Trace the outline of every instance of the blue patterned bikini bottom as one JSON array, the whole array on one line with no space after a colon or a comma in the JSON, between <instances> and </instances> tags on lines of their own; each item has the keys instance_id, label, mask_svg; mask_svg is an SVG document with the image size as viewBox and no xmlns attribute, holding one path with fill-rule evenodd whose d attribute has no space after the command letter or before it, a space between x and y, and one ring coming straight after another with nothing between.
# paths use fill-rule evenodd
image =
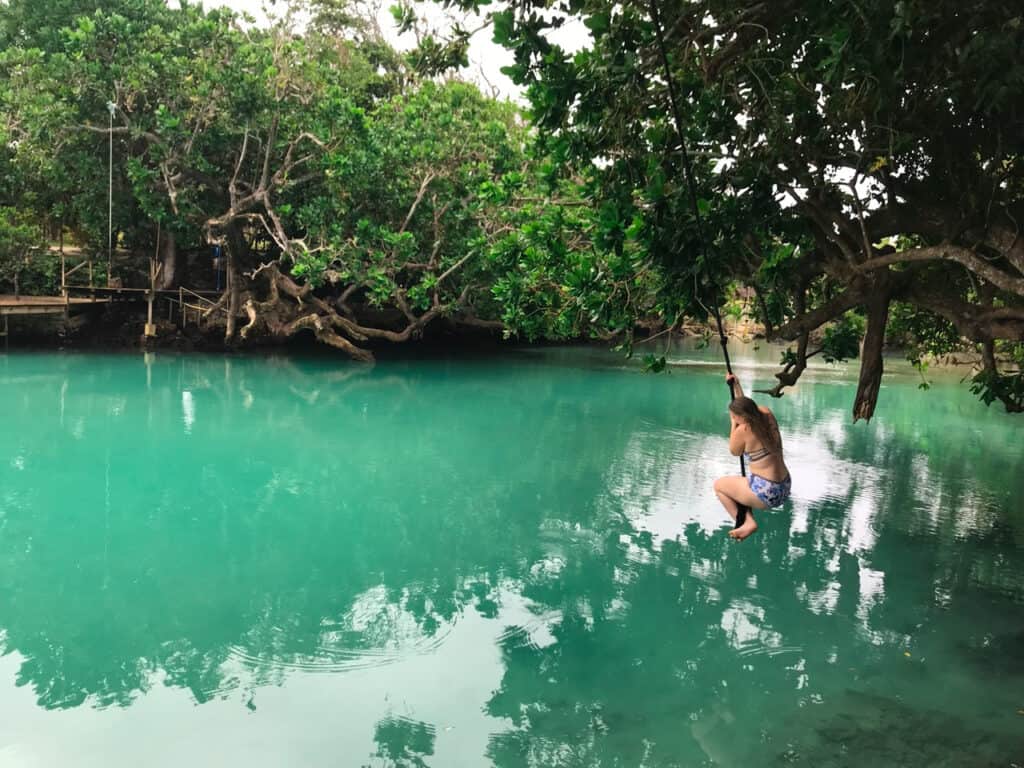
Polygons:
<instances>
[{"instance_id":1,"label":"blue patterned bikini bottom","mask_svg":"<svg viewBox=\"0 0 1024 768\"><path fill-rule=\"evenodd\" d=\"M776 482L770 481L758 475L751 473L748 480L749 487L767 508L777 507L784 503L790 495L791 487L791 478L788 474L784 481Z\"/></svg>"}]
</instances>

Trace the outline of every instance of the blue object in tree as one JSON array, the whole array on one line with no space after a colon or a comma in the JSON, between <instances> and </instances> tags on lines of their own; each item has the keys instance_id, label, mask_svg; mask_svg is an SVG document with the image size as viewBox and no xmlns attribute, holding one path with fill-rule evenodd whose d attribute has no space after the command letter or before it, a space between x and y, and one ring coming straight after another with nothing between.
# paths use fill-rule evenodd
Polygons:
<instances>
[{"instance_id":1,"label":"blue object in tree","mask_svg":"<svg viewBox=\"0 0 1024 768\"><path fill-rule=\"evenodd\" d=\"M213 253L213 261L216 278L216 290L221 290L220 276L221 274L221 245L213 245L212 249Z\"/></svg>"}]
</instances>

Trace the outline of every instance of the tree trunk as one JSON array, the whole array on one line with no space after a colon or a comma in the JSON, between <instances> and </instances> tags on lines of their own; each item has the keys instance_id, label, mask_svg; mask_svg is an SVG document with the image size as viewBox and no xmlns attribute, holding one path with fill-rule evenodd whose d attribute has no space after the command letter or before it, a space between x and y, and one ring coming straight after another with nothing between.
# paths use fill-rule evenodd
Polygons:
<instances>
[{"instance_id":1,"label":"tree trunk","mask_svg":"<svg viewBox=\"0 0 1024 768\"><path fill-rule=\"evenodd\" d=\"M160 288L165 290L175 288L178 282L177 267L177 253L176 240L173 232L167 231L162 235L160 259L163 266L161 277Z\"/></svg>"},{"instance_id":2,"label":"tree trunk","mask_svg":"<svg viewBox=\"0 0 1024 768\"><path fill-rule=\"evenodd\" d=\"M890 298L889 290L885 289L879 291L869 299L867 305L867 327L864 340L859 382L853 409L854 422L860 419L869 420L873 415L877 400L883 371L883 350Z\"/></svg>"},{"instance_id":3,"label":"tree trunk","mask_svg":"<svg viewBox=\"0 0 1024 768\"><path fill-rule=\"evenodd\" d=\"M227 239L226 248L226 260L227 264L226 273L226 290L228 295L225 339L228 343L234 340L236 329L236 320L240 307L240 287L241 277L239 269L245 249L244 239L235 224L229 224L226 228Z\"/></svg>"}]
</instances>

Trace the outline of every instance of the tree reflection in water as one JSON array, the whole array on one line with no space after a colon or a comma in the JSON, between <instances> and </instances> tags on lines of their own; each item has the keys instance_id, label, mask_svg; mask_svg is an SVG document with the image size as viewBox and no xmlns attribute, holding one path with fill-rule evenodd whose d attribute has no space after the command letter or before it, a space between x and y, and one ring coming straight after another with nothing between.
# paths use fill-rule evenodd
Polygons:
<instances>
[{"instance_id":1,"label":"tree reflection in water","mask_svg":"<svg viewBox=\"0 0 1024 768\"><path fill-rule=\"evenodd\" d=\"M374 756L383 760L385 765L401 768L425 768L428 764L424 759L434 754L435 728L429 724L404 718L388 717L378 723L375 730L374 740L378 748Z\"/></svg>"},{"instance_id":2,"label":"tree reflection in water","mask_svg":"<svg viewBox=\"0 0 1024 768\"><path fill-rule=\"evenodd\" d=\"M3 381L17 407L1 443L6 474L0 547L0 610L4 649L22 659L16 684L30 686L42 708L127 707L157 685L187 689L198 704L266 686L283 686L303 672L343 674L421 658L426 666L471 613L500 626L500 685L481 706L494 723L485 756L498 766L842 763L853 749L875 764L894 754L929 754L939 765L968 748L979 760L1012 755L1014 692L1024 679L1020 665L1024 522L1009 502L1024 490L1019 474L1022 449L1011 428L993 419L982 436L971 421L989 417L963 393L938 393L926 401L898 387L885 394L877 424L847 427L845 386L806 387L776 407L788 432L796 498L786 510L768 514L756 539L739 546L728 539L708 481L727 464L718 378L696 372L669 380L571 365L425 363L336 370L318 362L151 359L143 376L136 361L65 358L59 377L40 362ZM378 718L369 765L432 765L446 734L434 724L391 712ZM453 681L480 670L454 668Z\"/></svg>"}]
</instances>

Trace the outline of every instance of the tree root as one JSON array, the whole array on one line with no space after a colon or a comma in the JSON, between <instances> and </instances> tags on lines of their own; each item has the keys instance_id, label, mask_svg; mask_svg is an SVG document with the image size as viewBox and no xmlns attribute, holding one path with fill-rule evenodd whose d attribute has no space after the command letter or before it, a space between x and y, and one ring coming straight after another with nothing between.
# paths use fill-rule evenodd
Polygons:
<instances>
[{"instance_id":1,"label":"tree root","mask_svg":"<svg viewBox=\"0 0 1024 768\"><path fill-rule=\"evenodd\" d=\"M239 332L241 340L252 341L263 335L283 341L305 330L311 331L320 342L341 350L356 360L369 362L374 360L373 353L358 344L374 339L400 343L418 337L430 322L444 314L445 307L436 301L432 307L418 317L410 311L404 312L407 322L404 328L397 330L362 325L351 316L342 315L333 304L316 296L310 284L300 285L282 272L276 262L261 265L250 277L264 281L267 289L267 300L259 301L250 296L242 308L249 321Z\"/></svg>"}]
</instances>

